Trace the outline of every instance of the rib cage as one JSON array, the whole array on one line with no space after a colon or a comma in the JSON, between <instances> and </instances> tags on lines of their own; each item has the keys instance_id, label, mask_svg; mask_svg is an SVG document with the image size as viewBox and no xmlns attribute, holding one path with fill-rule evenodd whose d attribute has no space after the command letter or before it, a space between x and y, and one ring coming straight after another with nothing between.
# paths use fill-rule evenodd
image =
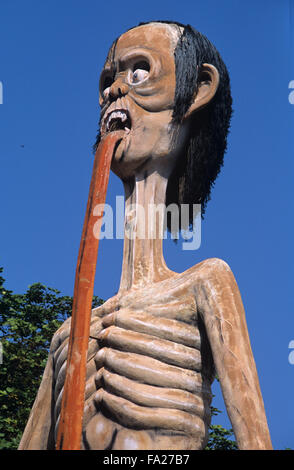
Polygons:
<instances>
[{"instance_id":1,"label":"rib cage","mask_svg":"<svg viewBox=\"0 0 294 470\"><path fill-rule=\"evenodd\" d=\"M203 352L203 338L197 324L195 303L186 300L180 303L177 301L167 304L148 304L142 312L139 304L138 308L121 306L118 311L102 313L101 317L95 315L95 310L92 318L87 363L87 370L83 424L83 447L94 449L144 448L149 450L162 448L167 449L194 449L203 448L207 435L207 430L210 420L211 384L213 366L205 367L205 376L202 372ZM66 321L52 342L54 350L54 374L55 380L54 393L55 405L54 409L55 433L57 433L65 373L70 321Z\"/></svg>"}]
</instances>

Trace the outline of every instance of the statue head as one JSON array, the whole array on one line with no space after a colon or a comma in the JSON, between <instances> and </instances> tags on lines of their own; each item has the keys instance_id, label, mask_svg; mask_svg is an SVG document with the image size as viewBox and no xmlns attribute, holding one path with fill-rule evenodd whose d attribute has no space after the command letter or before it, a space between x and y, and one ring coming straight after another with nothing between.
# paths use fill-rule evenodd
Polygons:
<instances>
[{"instance_id":1,"label":"statue head","mask_svg":"<svg viewBox=\"0 0 294 470\"><path fill-rule=\"evenodd\" d=\"M100 79L100 92L99 99L101 108L100 129L95 146L106 133L121 129L125 129L125 136L117 145L112 164L112 170L124 180L132 179L132 175L154 170L166 172L168 179L166 204L202 204L202 215L210 195L211 188L221 168L226 147L232 107L228 72L217 50L206 37L188 25L169 22L152 22L142 24L129 30L114 41L109 51Z\"/></svg>"}]
</instances>

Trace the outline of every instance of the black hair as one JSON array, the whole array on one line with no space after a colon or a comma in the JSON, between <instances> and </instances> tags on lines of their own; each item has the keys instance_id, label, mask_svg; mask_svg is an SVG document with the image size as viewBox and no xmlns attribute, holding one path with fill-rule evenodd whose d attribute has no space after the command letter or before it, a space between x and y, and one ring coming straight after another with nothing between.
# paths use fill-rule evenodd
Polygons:
<instances>
[{"instance_id":1,"label":"black hair","mask_svg":"<svg viewBox=\"0 0 294 470\"><path fill-rule=\"evenodd\" d=\"M189 127L189 133L186 145L183 151L183 158L179 158L176 166L168 182L166 197L166 206L172 203L181 204L201 204L202 218L205 212L206 205L210 198L211 190L223 164L224 155L227 147L227 140L232 112L232 101L229 75L226 67L219 53L213 44L202 34L190 26L170 21L151 21L147 23L141 23L137 26L155 23L169 24L177 28L179 37L174 54L175 58L176 84L173 115L173 121L174 125L180 125L197 92L201 77L201 68L203 63L213 64L219 72L219 85L214 97L208 105L192 115ZM189 220L190 225L193 224L193 212L191 209Z\"/></svg>"},{"instance_id":2,"label":"black hair","mask_svg":"<svg viewBox=\"0 0 294 470\"><path fill-rule=\"evenodd\" d=\"M194 114L191 119L187 144L184 150L184 158L180 158L169 180L166 197L166 206L171 203L182 204L201 204L202 217L205 212L206 205L210 198L211 189L218 175L223 164L224 155L227 147L227 139L232 111L232 101L228 71L216 48L204 35L187 25L179 39L175 51L176 84L173 119L176 124L180 124L196 95L201 77L201 66L205 63L214 65L219 73L219 85L214 97L208 105ZM193 211L190 211L190 224L193 224Z\"/></svg>"}]
</instances>

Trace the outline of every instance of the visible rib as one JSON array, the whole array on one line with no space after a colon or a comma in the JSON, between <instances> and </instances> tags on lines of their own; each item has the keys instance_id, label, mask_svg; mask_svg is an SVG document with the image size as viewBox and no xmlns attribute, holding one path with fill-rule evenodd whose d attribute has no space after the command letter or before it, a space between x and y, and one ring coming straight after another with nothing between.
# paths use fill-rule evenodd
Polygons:
<instances>
[{"instance_id":1,"label":"visible rib","mask_svg":"<svg viewBox=\"0 0 294 470\"><path fill-rule=\"evenodd\" d=\"M102 368L98 373L100 385L107 391L126 399L136 404L148 407L154 407L178 409L203 417L205 410L203 400L200 396L194 395L189 392L182 390L170 388L164 388L138 383L117 374L114 374ZM154 411L150 410L150 414Z\"/></svg>"},{"instance_id":2,"label":"visible rib","mask_svg":"<svg viewBox=\"0 0 294 470\"><path fill-rule=\"evenodd\" d=\"M198 329L191 325L173 319L157 317L153 315L142 312L139 313L125 309L106 315L102 321L104 328L114 325L125 329L148 334L198 349L200 349L200 335Z\"/></svg>"},{"instance_id":3,"label":"visible rib","mask_svg":"<svg viewBox=\"0 0 294 470\"><path fill-rule=\"evenodd\" d=\"M95 359L97 369L103 366L119 374L138 381L152 385L156 385L166 387L183 389L193 393L201 390L202 384L202 379L201 374L193 371L166 364L156 359L137 354L118 351L106 348L103 348L96 354Z\"/></svg>"},{"instance_id":4,"label":"visible rib","mask_svg":"<svg viewBox=\"0 0 294 470\"><path fill-rule=\"evenodd\" d=\"M149 408L136 405L120 397L115 396L103 390L98 390L95 395L95 403L101 403L103 408L106 407L108 412L121 424L122 424L133 429L164 429L183 432L189 435L193 435L197 436L203 433L204 429L204 422L197 416L191 415L183 411L165 408L154 408L151 413Z\"/></svg>"},{"instance_id":5,"label":"visible rib","mask_svg":"<svg viewBox=\"0 0 294 470\"><path fill-rule=\"evenodd\" d=\"M104 330L102 330L98 336L99 340L108 346L113 348L120 349L126 352L132 352L146 356L152 357L166 363L185 368L199 371L201 368L201 363L200 352L196 349L179 344L168 340L156 338L156 337L143 333L139 333L132 331L128 331L118 327L112 326Z\"/></svg>"}]
</instances>

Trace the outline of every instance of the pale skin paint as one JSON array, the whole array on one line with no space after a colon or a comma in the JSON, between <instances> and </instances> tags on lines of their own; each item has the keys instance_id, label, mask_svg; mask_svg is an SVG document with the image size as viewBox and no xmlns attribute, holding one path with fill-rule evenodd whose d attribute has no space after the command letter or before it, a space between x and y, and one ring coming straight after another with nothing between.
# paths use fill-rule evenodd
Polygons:
<instances>
[{"instance_id":1,"label":"pale skin paint","mask_svg":"<svg viewBox=\"0 0 294 470\"><path fill-rule=\"evenodd\" d=\"M182 273L174 273L166 266L162 251L161 226L156 226L158 237L153 240L125 237L121 280L119 293L93 312L88 355L84 421L83 447L95 449L200 449L205 446L209 421L210 385L214 375L213 362L219 378L229 417L240 449L272 449L258 378L250 344L242 302L238 287L229 266L220 259L206 260ZM175 30L169 25L150 24L136 28L120 36L114 52L114 61L118 70L113 82L103 88L104 79L111 71L113 50L109 55L101 78L100 103L104 112L101 129L102 135L107 130L107 117L113 110L127 110L133 122L117 149L111 167L124 181L127 208L131 204L164 203L167 183L176 158L179 158L189 116L207 104L215 94L219 79L217 70L209 64L204 64L205 78L180 130L178 146L171 151L171 137L170 126L175 86L175 72L173 55L175 44ZM43 380L20 445L20 449L46 449L54 445L53 429L58 421L64 377L70 319L54 335ZM128 222L132 231L148 230L149 221L140 227L141 220L134 212ZM134 69L135 64L146 59L151 69ZM133 73L138 70L139 82L133 83ZM51 416L52 403L55 411L55 418Z\"/></svg>"}]
</instances>

